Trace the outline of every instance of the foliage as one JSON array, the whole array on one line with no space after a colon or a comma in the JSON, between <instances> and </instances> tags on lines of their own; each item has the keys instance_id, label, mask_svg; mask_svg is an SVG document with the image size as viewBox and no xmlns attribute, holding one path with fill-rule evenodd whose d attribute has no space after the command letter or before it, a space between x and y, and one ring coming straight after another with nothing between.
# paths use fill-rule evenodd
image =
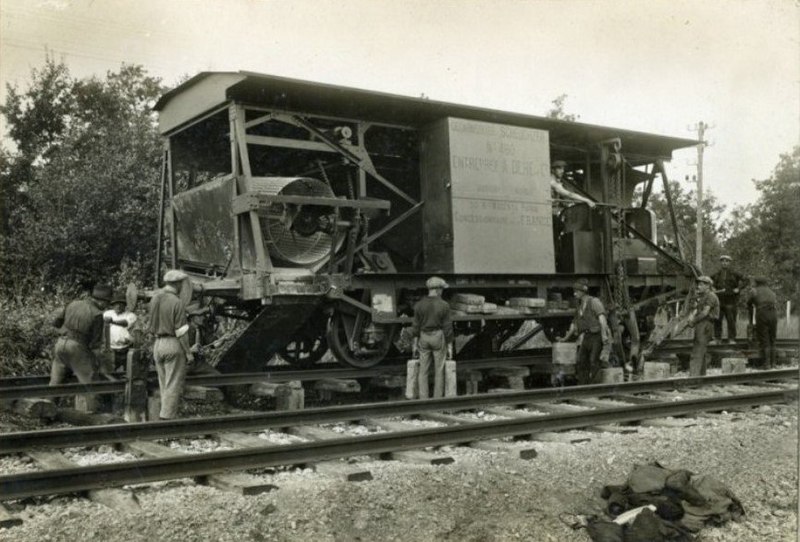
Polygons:
<instances>
[{"instance_id":1,"label":"foliage","mask_svg":"<svg viewBox=\"0 0 800 542\"><path fill-rule=\"evenodd\" d=\"M708 191L704 191L702 206L703 215L702 238L702 271L707 274L713 273L716 269L719 256L722 254L722 241L726 234L727 228L722 219L725 207L717 201L716 197ZM693 190L686 190L676 181L670 181L669 187L682 247L684 259L694 264L695 260L697 215L696 211L697 193ZM677 245L665 193L654 191L650 196L648 206L656 213L657 225L661 244L668 247L677 255ZM642 191L640 186L634 194L634 206L641 204Z\"/></svg>"},{"instance_id":2,"label":"foliage","mask_svg":"<svg viewBox=\"0 0 800 542\"><path fill-rule=\"evenodd\" d=\"M0 109L7 121L9 135L17 147L17 152L3 151L2 192L14 203L4 208L3 250L1 264L4 270L3 286L21 292L57 284L88 285L99 280L108 281L124 261L139 262L144 277L151 276L153 248L155 241L161 147L151 106L162 91L159 80L148 76L141 67L123 65L118 72L109 72L105 78L72 79L66 66L48 58L42 70L34 70L28 90L23 92L12 86L8 87L8 100Z\"/></svg>"},{"instance_id":3,"label":"foliage","mask_svg":"<svg viewBox=\"0 0 800 542\"><path fill-rule=\"evenodd\" d=\"M781 300L791 300L796 308L800 301L800 223L800 146L796 146L791 153L783 154L770 179L753 181L760 194L756 203L735 208L729 222L730 237L726 247L742 269L746 270L752 275L766 276Z\"/></svg>"},{"instance_id":4,"label":"foliage","mask_svg":"<svg viewBox=\"0 0 800 542\"><path fill-rule=\"evenodd\" d=\"M66 305L70 298L70 293L59 288L56 292L30 292L27 296L12 295L0 296L0 312L5 315L13 315L13 318L0 318L0 351L3 357L3 363L0 363L0 377L35 374L48 374L50 366L49 358L58 330L51 325L50 318L57 309Z\"/></svg>"},{"instance_id":5,"label":"foliage","mask_svg":"<svg viewBox=\"0 0 800 542\"><path fill-rule=\"evenodd\" d=\"M576 122L580 117L580 115L566 113L565 108L565 103L568 96L567 94L562 94L551 101L553 105L551 109L546 113L546 117L565 121Z\"/></svg>"}]
</instances>

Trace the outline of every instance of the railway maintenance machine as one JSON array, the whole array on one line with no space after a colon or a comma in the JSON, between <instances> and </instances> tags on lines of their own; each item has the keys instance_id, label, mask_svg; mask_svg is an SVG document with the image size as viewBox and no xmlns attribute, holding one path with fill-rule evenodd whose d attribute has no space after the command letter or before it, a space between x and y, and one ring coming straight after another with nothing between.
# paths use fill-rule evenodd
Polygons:
<instances>
[{"instance_id":1,"label":"railway maintenance machine","mask_svg":"<svg viewBox=\"0 0 800 542\"><path fill-rule=\"evenodd\" d=\"M164 95L155 106L165 144L157 269L171 266L189 273L203 303L220 315L247 320L246 328L217 365L224 372L261 370L276 352L297 365L311 365L329 349L342 363L361 368L374 366L401 348L402 328L409 323L414 302L426 293L424 281L435 273L447 281L460 357L496 355L503 343L532 318L549 337L564 331L573 313L571 284L583 276L612 309L616 346L621 357L635 359L657 307L688 292L695 271L678 251L662 250L649 198L655 182L660 179L669 202L670 194L664 164L676 149L695 146L697 141L245 72L202 72ZM597 206L552 201L549 164L556 159L568 162L566 187L597 202ZM670 213L672 238L679 241L674 213Z\"/></svg>"}]
</instances>

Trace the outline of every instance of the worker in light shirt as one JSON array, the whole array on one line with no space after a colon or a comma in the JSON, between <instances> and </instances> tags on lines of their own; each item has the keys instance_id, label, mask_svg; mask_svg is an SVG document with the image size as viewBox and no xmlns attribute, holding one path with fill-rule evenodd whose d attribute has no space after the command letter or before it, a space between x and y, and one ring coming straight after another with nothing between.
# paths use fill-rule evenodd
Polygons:
<instances>
[{"instance_id":1,"label":"worker in light shirt","mask_svg":"<svg viewBox=\"0 0 800 542\"><path fill-rule=\"evenodd\" d=\"M115 296L111 304L111 308L103 313L104 321L109 324L109 346L113 354L113 367L109 368L111 372L125 367L127 359L127 355L129 348L133 345L133 340L130 331L137 320L137 316L132 312L126 309L126 300L119 296Z\"/></svg>"}]
</instances>

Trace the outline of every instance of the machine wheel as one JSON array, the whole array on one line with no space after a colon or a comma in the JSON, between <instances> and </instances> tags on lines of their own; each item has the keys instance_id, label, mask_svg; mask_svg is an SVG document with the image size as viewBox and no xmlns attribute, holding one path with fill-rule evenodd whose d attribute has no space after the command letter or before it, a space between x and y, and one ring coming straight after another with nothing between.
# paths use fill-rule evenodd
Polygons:
<instances>
[{"instance_id":1,"label":"machine wheel","mask_svg":"<svg viewBox=\"0 0 800 542\"><path fill-rule=\"evenodd\" d=\"M292 365L303 368L307 368L312 366L321 359L328 349L328 344L325 335L317 331L307 329L303 329L293 336L291 341L281 349L280 354L283 359Z\"/></svg>"},{"instance_id":2,"label":"machine wheel","mask_svg":"<svg viewBox=\"0 0 800 542\"><path fill-rule=\"evenodd\" d=\"M390 325L374 324L369 318L365 318L356 330L358 320L357 316L334 311L330 318L327 329L327 341L334 356L343 364L358 368L367 368L375 366L383 360L388 353L398 326Z\"/></svg>"}]
</instances>

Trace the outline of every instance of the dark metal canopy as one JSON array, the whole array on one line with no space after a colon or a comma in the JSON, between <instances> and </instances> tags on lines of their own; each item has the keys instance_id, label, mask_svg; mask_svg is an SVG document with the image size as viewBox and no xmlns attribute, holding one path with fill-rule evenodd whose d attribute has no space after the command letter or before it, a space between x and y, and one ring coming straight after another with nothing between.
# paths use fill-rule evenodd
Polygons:
<instances>
[{"instance_id":1,"label":"dark metal canopy","mask_svg":"<svg viewBox=\"0 0 800 542\"><path fill-rule=\"evenodd\" d=\"M326 84L250 72L202 72L163 95L154 108L163 115L168 108L179 111L179 117L162 126L162 133L167 132L188 121L229 100L285 111L414 127L421 127L444 117L452 117L546 130L550 133L551 143L581 147L615 137L621 138L624 152L647 156L670 158L673 150L698 145L697 140L657 135L641 132L502 111Z\"/></svg>"}]
</instances>

